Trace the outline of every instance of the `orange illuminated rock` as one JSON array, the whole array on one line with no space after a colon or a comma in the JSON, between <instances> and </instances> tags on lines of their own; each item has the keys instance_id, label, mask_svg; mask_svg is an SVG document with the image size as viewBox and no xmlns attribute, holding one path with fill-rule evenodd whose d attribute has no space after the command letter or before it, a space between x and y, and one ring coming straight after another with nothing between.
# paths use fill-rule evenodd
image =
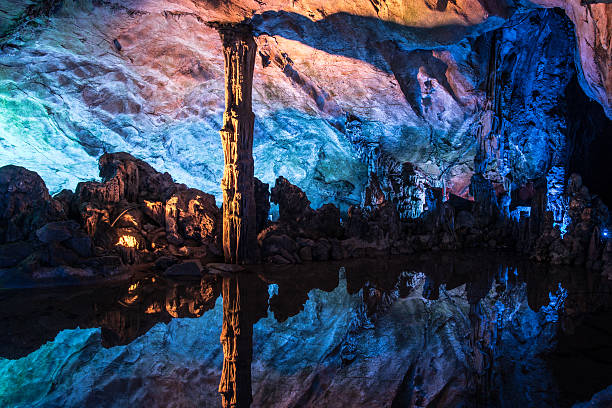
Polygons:
<instances>
[{"instance_id":1,"label":"orange illuminated rock","mask_svg":"<svg viewBox=\"0 0 612 408\"><path fill-rule=\"evenodd\" d=\"M225 164L222 183L223 197L223 247L226 263L252 263L257 259L255 194L254 189L253 136L254 116L252 109L252 90L254 66L257 46L253 38L251 27L243 24L219 24L215 26L219 31L223 44L223 51L225 63L225 112L223 118L223 127L220 131L223 145Z\"/></svg>"}]
</instances>

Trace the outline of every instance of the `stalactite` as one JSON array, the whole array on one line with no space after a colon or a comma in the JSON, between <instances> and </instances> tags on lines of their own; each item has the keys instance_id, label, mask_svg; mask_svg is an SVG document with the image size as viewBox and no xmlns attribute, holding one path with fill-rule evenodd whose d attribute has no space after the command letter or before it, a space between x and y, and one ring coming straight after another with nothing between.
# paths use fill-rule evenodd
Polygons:
<instances>
[{"instance_id":1,"label":"stalactite","mask_svg":"<svg viewBox=\"0 0 612 408\"><path fill-rule=\"evenodd\" d=\"M488 72L486 86L486 91L487 97L477 133L478 149L474 160L475 164L475 172L486 175L489 170L499 170L489 168L493 160L499 159L499 136L502 118L501 113L501 99L498 90L499 86L498 65L499 60L498 33L494 31L491 40L491 48L489 57Z\"/></svg>"},{"instance_id":2,"label":"stalactite","mask_svg":"<svg viewBox=\"0 0 612 408\"><path fill-rule=\"evenodd\" d=\"M252 110L252 88L254 65L257 47L253 38L251 26L244 24L229 24L211 23L219 32L222 40L225 65L225 101L226 107L223 119L223 127L220 132L224 151L224 175L222 180L223 200L223 245L225 261L229 263L251 263L256 261L256 217L254 193L254 165L252 153L254 121L254 114Z\"/></svg>"}]
</instances>

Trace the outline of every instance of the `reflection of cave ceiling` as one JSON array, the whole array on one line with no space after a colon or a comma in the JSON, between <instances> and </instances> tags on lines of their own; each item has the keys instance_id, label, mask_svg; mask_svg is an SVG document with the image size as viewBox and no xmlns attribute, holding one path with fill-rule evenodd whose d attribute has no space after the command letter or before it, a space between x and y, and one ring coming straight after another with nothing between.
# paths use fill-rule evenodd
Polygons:
<instances>
[{"instance_id":1,"label":"reflection of cave ceiling","mask_svg":"<svg viewBox=\"0 0 612 408\"><path fill-rule=\"evenodd\" d=\"M97 157L104 151L126 150L173 175L177 180L220 195L219 182L222 175L222 154L219 133L223 109L223 62L218 34L204 23L214 20L239 20L252 16L259 48L254 87L256 175L269 183L282 174L305 189L316 206L326 201L358 203L367 169L364 159L373 146L401 162L410 161L434 182L444 180L452 191L465 194L475 151L475 135L484 102L492 29L507 26L500 38L501 69L506 77L503 99L510 151L509 164L516 179L540 176L555 160L550 151L563 148L563 89L574 72L574 36L564 14L550 11L531 12L496 1L433 1L413 2L384 0L326 1L150 1L10 1L0 2L3 51L0 55L0 165L16 163L39 172L54 192L96 175ZM579 5L576 0L541 5L563 7L572 21L576 22L582 88L610 113L610 4Z\"/></svg>"}]
</instances>

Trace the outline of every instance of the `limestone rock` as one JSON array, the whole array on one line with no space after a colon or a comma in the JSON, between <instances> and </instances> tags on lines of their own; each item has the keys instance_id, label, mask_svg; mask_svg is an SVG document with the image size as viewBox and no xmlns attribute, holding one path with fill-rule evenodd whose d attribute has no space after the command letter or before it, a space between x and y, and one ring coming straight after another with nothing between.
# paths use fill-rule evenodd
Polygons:
<instances>
[{"instance_id":1,"label":"limestone rock","mask_svg":"<svg viewBox=\"0 0 612 408\"><path fill-rule=\"evenodd\" d=\"M281 176L276 179L275 186L271 189L270 201L279 205L279 220L282 222L295 222L309 215L312 211L310 207L310 202L304 192L298 187L292 184L286 179Z\"/></svg>"},{"instance_id":2,"label":"limestone rock","mask_svg":"<svg viewBox=\"0 0 612 408\"><path fill-rule=\"evenodd\" d=\"M61 218L60 207L50 196L45 184L39 175L22 167L9 165L0 168L0 244L29 239L34 232L48 222Z\"/></svg>"},{"instance_id":3,"label":"limestone rock","mask_svg":"<svg viewBox=\"0 0 612 408\"><path fill-rule=\"evenodd\" d=\"M254 179L254 192L255 196L256 216L256 233L259 234L266 226L268 222L268 218L270 209L270 196L269 185L260 181L256 176Z\"/></svg>"},{"instance_id":4,"label":"limestone rock","mask_svg":"<svg viewBox=\"0 0 612 408\"><path fill-rule=\"evenodd\" d=\"M175 244L180 244L186 239L195 241L201 244L214 244L220 231L218 225L220 214L218 207L216 206L214 196L207 194L195 189L188 189L179 191L168 199L165 204L165 224L168 242Z\"/></svg>"},{"instance_id":5,"label":"limestone rock","mask_svg":"<svg viewBox=\"0 0 612 408\"><path fill-rule=\"evenodd\" d=\"M177 263L169 267L165 270L164 275L169 277L182 276L193 276L200 277L202 273L203 268L199 260L188 260L181 263Z\"/></svg>"}]
</instances>

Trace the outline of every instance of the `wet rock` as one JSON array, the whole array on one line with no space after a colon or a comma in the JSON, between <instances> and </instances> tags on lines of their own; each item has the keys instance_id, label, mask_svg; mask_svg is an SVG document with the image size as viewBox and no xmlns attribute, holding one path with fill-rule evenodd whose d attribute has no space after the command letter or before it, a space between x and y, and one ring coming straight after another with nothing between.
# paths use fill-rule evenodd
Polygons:
<instances>
[{"instance_id":1,"label":"wet rock","mask_svg":"<svg viewBox=\"0 0 612 408\"><path fill-rule=\"evenodd\" d=\"M296 263L292 256L287 257L280 254L274 254L276 255L269 256L267 259L270 263L283 265L292 264ZM285 254L287 254L286 251Z\"/></svg>"},{"instance_id":2,"label":"wet rock","mask_svg":"<svg viewBox=\"0 0 612 408\"><path fill-rule=\"evenodd\" d=\"M298 221L312 212L310 208L310 202L304 192L298 187L292 184L286 179L281 176L276 179L275 186L271 189L270 201L279 205L279 222L294 222Z\"/></svg>"},{"instance_id":3,"label":"wet rock","mask_svg":"<svg viewBox=\"0 0 612 408\"><path fill-rule=\"evenodd\" d=\"M161 256L155 260L155 266L158 270L162 270L164 271L166 270L178 262L179 262L179 259L173 256Z\"/></svg>"},{"instance_id":4,"label":"wet rock","mask_svg":"<svg viewBox=\"0 0 612 408\"><path fill-rule=\"evenodd\" d=\"M46 224L36 231L36 235L40 241L47 244L55 242L62 242L71 238L80 227L77 222L71 220L69 221L59 221Z\"/></svg>"},{"instance_id":5,"label":"wet rock","mask_svg":"<svg viewBox=\"0 0 612 408\"><path fill-rule=\"evenodd\" d=\"M254 178L254 192L255 196L256 216L256 234L258 234L263 230L264 230L268 222L268 218L270 209L270 196L269 185L260 181L258 178Z\"/></svg>"},{"instance_id":6,"label":"wet rock","mask_svg":"<svg viewBox=\"0 0 612 408\"><path fill-rule=\"evenodd\" d=\"M0 168L0 244L30 239L32 233L47 223L61 218L61 206L52 200L45 184L39 175L22 167L9 165Z\"/></svg>"},{"instance_id":7,"label":"wet rock","mask_svg":"<svg viewBox=\"0 0 612 408\"><path fill-rule=\"evenodd\" d=\"M244 267L236 264L216 263L209 263L205 265L209 270L210 273L214 274L218 274L235 273L244 271L245 269Z\"/></svg>"},{"instance_id":8,"label":"wet rock","mask_svg":"<svg viewBox=\"0 0 612 408\"><path fill-rule=\"evenodd\" d=\"M311 261L313 260L312 253L312 247L308 246L303 246L305 247L300 248L298 254L301 260L307 262Z\"/></svg>"},{"instance_id":9,"label":"wet rock","mask_svg":"<svg viewBox=\"0 0 612 408\"><path fill-rule=\"evenodd\" d=\"M165 270L164 275L169 277L176 276L195 276L200 277L202 273L203 268L199 260L191 260L180 263L177 263L169 267Z\"/></svg>"}]
</instances>

